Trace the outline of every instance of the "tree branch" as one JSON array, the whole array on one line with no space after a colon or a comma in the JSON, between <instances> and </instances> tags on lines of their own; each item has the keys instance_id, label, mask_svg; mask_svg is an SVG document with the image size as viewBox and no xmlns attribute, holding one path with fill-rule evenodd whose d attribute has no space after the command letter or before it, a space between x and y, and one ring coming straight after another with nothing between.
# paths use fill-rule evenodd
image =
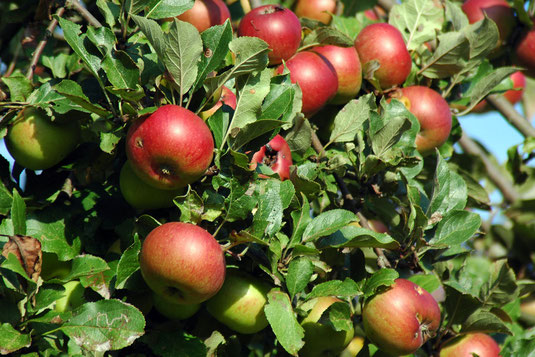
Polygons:
<instances>
[{"instance_id":1,"label":"tree branch","mask_svg":"<svg viewBox=\"0 0 535 357\"><path fill-rule=\"evenodd\" d=\"M487 101L501 113L509 123L515 127L524 137L535 137L535 129L528 120L521 115L516 111L511 103L505 98L501 95L493 94L488 96L487 97Z\"/></svg>"},{"instance_id":2,"label":"tree branch","mask_svg":"<svg viewBox=\"0 0 535 357\"><path fill-rule=\"evenodd\" d=\"M75 10L91 25L97 28L102 27L102 25L85 7L77 0L69 0L66 5Z\"/></svg>"},{"instance_id":3,"label":"tree branch","mask_svg":"<svg viewBox=\"0 0 535 357\"><path fill-rule=\"evenodd\" d=\"M381 7L387 12L389 12L391 9L396 3L395 1L391 0L378 0L377 3L380 7Z\"/></svg>"}]
</instances>

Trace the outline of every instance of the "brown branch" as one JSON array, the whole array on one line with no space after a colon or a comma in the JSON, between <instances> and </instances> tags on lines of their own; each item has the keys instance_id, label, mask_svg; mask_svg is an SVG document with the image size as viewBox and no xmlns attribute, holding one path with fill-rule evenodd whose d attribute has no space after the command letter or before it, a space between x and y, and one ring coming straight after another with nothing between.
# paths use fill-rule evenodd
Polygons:
<instances>
[{"instance_id":1,"label":"brown branch","mask_svg":"<svg viewBox=\"0 0 535 357\"><path fill-rule=\"evenodd\" d=\"M528 120L521 115L516 111L511 103L505 98L501 95L494 94L487 96L487 101L501 113L508 122L512 125L525 137L535 137L535 129Z\"/></svg>"},{"instance_id":2,"label":"brown branch","mask_svg":"<svg viewBox=\"0 0 535 357\"><path fill-rule=\"evenodd\" d=\"M377 3L380 7L381 7L387 12L389 12L396 3L395 1L391 0L378 0Z\"/></svg>"},{"instance_id":3,"label":"brown branch","mask_svg":"<svg viewBox=\"0 0 535 357\"><path fill-rule=\"evenodd\" d=\"M84 6L77 0L70 0L67 2L67 6L73 9L79 13L89 24L97 28L102 27L102 25Z\"/></svg>"}]
</instances>

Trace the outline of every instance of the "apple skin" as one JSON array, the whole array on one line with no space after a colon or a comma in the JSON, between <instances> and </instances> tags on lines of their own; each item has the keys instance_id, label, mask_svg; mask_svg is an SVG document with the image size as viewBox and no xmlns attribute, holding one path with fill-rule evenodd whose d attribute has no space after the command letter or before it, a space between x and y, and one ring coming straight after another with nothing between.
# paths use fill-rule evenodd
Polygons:
<instances>
[{"instance_id":1,"label":"apple skin","mask_svg":"<svg viewBox=\"0 0 535 357\"><path fill-rule=\"evenodd\" d=\"M335 68L328 62L326 58L314 52L306 51L298 53L285 63L290 72L290 78L292 83L297 83L300 87L302 91L302 113L308 118L318 111L330 100L335 96L338 89L338 79ZM285 66L281 65L276 70L276 74L282 74Z\"/></svg>"},{"instance_id":2,"label":"apple skin","mask_svg":"<svg viewBox=\"0 0 535 357\"><path fill-rule=\"evenodd\" d=\"M367 337L380 349L393 355L405 355L413 353L421 347L438 329L440 322L441 312L438 304L430 294L422 288L409 280L399 278L387 290L381 291L366 301L362 313L363 322Z\"/></svg>"},{"instance_id":3,"label":"apple skin","mask_svg":"<svg viewBox=\"0 0 535 357\"><path fill-rule=\"evenodd\" d=\"M134 171L142 180L156 188L174 190L185 186L201 178L212 161L214 147L214 143L211 131L202 119L189 110L176 105L164 105L150 115L138 118L129 128L126 140L126 153Z\"/></svg>"},{"instance_id":4,"label":"apple skin","mask_svg":"<svg viewBox=\"0 0 535 357\"><path fill-rule=\"evenodd\" d=\"M63 312L72 310L82 305L85 301L84 296L84 292L85 288L81 285L80 281L69 281L63 285L65 289L64 296L57 300L56 301L54 309L57 312Z\"/></svg>"},{"instance_id":5,"label":"apple skin","mask_svg":"<svg viewBox=\"0 0 535 357\"><path fill-rule=\"evenodd\" d=\"M168 222L156 228L149 233L143 243L140 255L140 266L142 275L145 281L154 293L167 297L179 304L197 304L206 300L215 295L221 287L225 279L225 261L222 249L212 235L202 228L192 224L179 222Z\"/></svg>"},{"instance_id":6,"label":"apple skin","mask_svg":"<svg viewBox=\"0 0 535 357\"><path fill-rule=\"evenodd\" d=\"M322 356L328 352L334 355L339 354L350 342L354 335L354 330L346 331L336 331L330 326L324 325L319 321L322 315L333 303L342 301L340 299L330 296L326 296L317 298L313 308L310 311L308 315L301 323L305 334L304 339L305 345L299 352L299 356L310 357Z\"/></svg>"},{"instance_id":7,"label":"apple skin","mask_svg":"<svg viewBox=\"0 0 535 357\"><path fill-rule=\"evenodd\" d=\"M360 351L361 351L364 346L364 342L365 342L364 338L360 336L355 336L341 353L339 357L356 357Z\"/></svg>"},{"instance_id":8,"label":"apple skin","mask_svg":"<svg viewBox=\"0 0 535 357\"><path fill-rule=\"evenodd\" d=\"M290 173L290 167L292 163L291 151L289 146L285 140L281 135L278 134L269 142L253 155L250 166L251 171L255 169L258 163L264 163L269 166L276 173L277 173L282 181L289 179Z\"/></svg>"},{"instance_id":9,"label":"apple skin","mask_svg":"<svg viewBox=\"0 0 535 357\"><path fill-rule=\"evenodd\" d=\"M463 3L462 8L463 12L467 15L468 19L471 24L484 19L485 14L496 23L499 31L500 39L499 44L507 39L511 34L516 24L514 15L514 11L506 0L467 0Z\"/></svg>"},{"instance_id":10,"label":"apple skin","mask_svg":"<svg viewBox=\"0 0 535 357\"><path fill-rule=\"evenodd\" d=\"M200 117L205 120L212 116L223 104L227 105L234 110L236 109L237 101L236 96L232 90L225 86L222 86L221 94L219 99L211 108L204 111L200 113Z\"/></svg>"},{"instance_id":11,"label":"apple skin","mask_svg":"<svg viewBox=\"0 0 535 357\"><path fill-rule=\"evenodd\" d=\"M199 32L201 32L215 25L221 25L228 19L230 19L230 12L226 4L221 0L195 0L193 7L177 17L179 20L187 22L195 26Z\"/></svg>"},{"instance_id":12,"label":"apple skin","mask_svg":"<svg viewBox=\"0 0 535 357\"><path fill-rule=\"evenodd\" d=\"M43 170L54 166L63 160L79 143L80 131L80 127L75 118L59 123L58 120L52 122L43 110L32 107L25 107L18 115L13 122L9 125L5 141L6 146L9 152L16 162L27 169L36 170Z\"/></svg>"},{"instance_id":13,"label":"apple skin","mask_svg":"<svg viewBox=\"0 0 535 357\"><path fill-rule=\"evenodd\" d=\"M422 154L426 154L432 152L434 148L438 147L444 143L448 138L450 134L452 123L452 118L449 106L439 93L425 86L410 86L402 89L402 100L410 112L415 115L420 124L420 131L416 139L416 146L418 151Z\"/></svg>"},{"instance_id":14,"label":"apple skin","mask_svg":"<svg viewBox=\"0 0 535 357\"><path fill-rule=\"evenodd\" d=\"M301 25L297 16L290 10L278 5L265 5L255 8L247 13L241 20L238 29L238 36L244 36L257 37L265 41L269 46L272 51L268 53L269 61L270 65L280 64L283 60L287 60L295 54L300 44L301 38Z\"/></svg>"},{"instance_id":15,"label":"apple skin","mask_svg":"<svg viewBox=\"0 0 535 357\"><path fill-rule=\"evenodd\" d=\"M264 307L267 302L267 295L271 288L268 284L236 269L230 269L228 273L222 288L214 297L207 301L206 306L207 311L217 320L234 331L244 334L255 334L269 325L264 312Z\"/></svg>"},{"instance_id":16,"label":"apple skin","mask_svg":"<svg viewBox=\"0 0 535 357\"><path fill-rule=\"evenodd\" d=\"M411 72L412 60L402 36L399 30L393 26L386 23L375 23L365 27L356 37L354 44L357 51L363 68L365 69L367 64L374 60L378 61L380 66L375 72L374 75L382 89L387 89L403 83Z\"/></svg>"},{"instance_id":17,"label":"apple skin","mask_svg":"<svg viewBox=\"0 0 535 357\"><path fill-rule=\"evenodd\" d=\"M177 303L170 297L153 293L153 307L161 314L171 320L183 320L188 318L194 315L200 308L202 304L181 304Z\"/></svg>"},{"instance_id":18,"label":"apple skin","mask_svg":"<svg viewBox=\"0 0 535 357\"><path fill-rule=\"evenodd\" d=\"M535 26L529 30L525 30L516 46L514 51L515 57L515 61L518 65L527 68L526 74L531 77L535 79Z\"/></svg>"},{"instance_id":19,"label":"apple skin","mask_svg":"<svg viewBox=\"0 0 535 357\"><path fill-rule=\"evenodd\" d=\"M343 47L330 45L321 46L315 47L311 50L325 57L334 68L336 72L338 80L338 89L336 95L330 102L334 104L344 104L355 98L360 90L362 82L362 73L360 60L357 52L354 47Z\"/></svg>"},{"instance_id":20,"label":"apple skin","mask_svg":"<svg viewBox=\"0 0 535 357\"><path fill-rule=\"evenodd\" d=\"M148 184L137 176L128 160L123 165L120 174L120 190L126 202L138 210L144 210L174 207L173 199L177 196L182 195L185 190L181 188L176 190L165 190L154 187Z\"/></svg>"},{"instance_id":21,"label":"apple skin","mask_svg":"<svg viewBox=\"0 0 535 357\"><path fill-rule=\"evenodd\" d=\"M319 21L327 25L331 22L332 18L332 13L335 13L337 4L336 0L298 0L295 9L295 14L299 17L304 17L314 19Z\"/></svg>"},{"instance_id":22,"label":"apple skin","mask_svg":"<svg viewBox=\"0 0 535 357\"><path fill-rule=\"evenodd\" d=\"M488 335L483 333L470 333L465 335L459 336L445 342L441 348L439 357L471 357L475 355L482 357L499 357L500 347L494 339Z\"/></svg>"}]
</instances>

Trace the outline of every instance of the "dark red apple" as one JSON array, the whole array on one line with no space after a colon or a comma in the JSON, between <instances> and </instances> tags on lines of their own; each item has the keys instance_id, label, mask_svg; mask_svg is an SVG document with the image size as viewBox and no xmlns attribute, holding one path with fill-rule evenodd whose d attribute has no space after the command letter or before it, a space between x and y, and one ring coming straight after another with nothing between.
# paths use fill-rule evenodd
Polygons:
<instances>
[{"instance_id":1,"label":"dark red apple","mask_svg":"<svg viewBox=\"0 0 535 357\"><path fill-rule=\"evenodd\" d=\"M240 22L238 29L238 36L244 36L257 37L265 41L269 46L272 51L268 53L270 65L278 64L294 55L299 47L301 39L301 26L298 17L290 10L278 5L265 5L256 8L247 13Z\"/></svg>"},{"instance_id":2,"label":"dark red apple","mask_svg":"<svg viewBox=\"0 0 535 357\"><path fill-rule=\"evenodd\" d=\"M254 170L259 162L270 167L274 172L278 174L281 180L285 180L289 178L290 172L290 167L292 163L291 151L288 144L282 136L276 135L274 138L253 155L250 166L250 169Z\"/></svg>"},{"instance_id":3,"label":"dark red apple","mask_svg":"<svg viewBox=\"0 0 535 357\"><path fill-rule=\"evenodd\" d=\"M319 110L331 99L335 96L338 88L338 80L336 71L332 65L323 57L313 52L306 51L298 53L285 63L290 72L290 76L292 83L297 83L300 87L302 91L302 112L305 116L310 117ZM284 66L280 65L275 72L280 75L284 70Z\"/></svg>"},{"instance_id":4,"label":"dark red apple","mask_svg":"<svg viewBox=\"0 0 535 357\"><path fill-rule=\"evenodd\" d=\"M499 357L500 347L494 339L488 335L483 333L469 333L469 334L458 336L444 343L440 351L439 357L470 357L474 356L485 357Z\"/></svg>"},{"instance_id":5,"label":"dark red apple","mask_svg":"<svg viewBox=\"0 0 535 357\"><path fill-rule=\"evenodd\" d=\"M362 313L363 322L367 337L383 351L397 356L411 354L420 348L429 338L433 336L439 327L441 314L439 306L431 294L416 284L408 280L399 278L394 284L385 290L379 292L366 301Z\"/></svg>"},{"instance_id":6,"label":"dark red apple","mask_svg":"<svg viewBox=\"0 0 535 357\"><path fill-rule=\"evenodd\" d=\"M377 23L366 26L358 35L354 43L363 67L363 72L366 72L366 67L371 65L371 61L377 61L380 67L375 71L374 76L378 81L381 89L387 89L397 85L401 85L406 79L410 73L412 65L412 61L402 36L399 30L393 26L386 23Z\"/></svg>"},{"instance_id":7,"label":"dark red apple","mask_svg":"<svg viewBox=\"0 0 535 357\"><path fill-rule=\"evenodd\" d=\"M203 120L192 112L177 105L164 105L150 115L141 117L131 125L128 131L126 141L126 153L133 169L141 179L155 187L165 189L174 189L186 186L200 178L205 172L212 160L213 155L214 143L211 132Z\"/></svg>"},{"instance_id":8,"label":"dark red apple","mask_svg":"<svg viewBox=\"0 0 535 357\"><path fill-rule=\"evenodd\" d=\"M344 104L355 97L360 90L362 81L362 73L360 61L357 51L354 47L343 47L330 45L321 46L315 47L311 50L325 57L334 68L336 72L338 80L338 88L336 96L330 101L335 104Z\"/></svg>"},{"instance_id":9,"label":"dark red apple","mask_svg":"<svg viewBox=\"0 0 535 357\"><path fill-rule=\"evenodd\" d=\"M511 34L516 24L513 10L507 1L503 0L466 0L462 6L462 10L467 16L470 23L474 23L484 19L485 15L495 22L498 28L501 42L505 41Z\"/></svg>"},{"instance_id":10,"label":"dark red apple","mask_svg":"<svg viewBox=\"0 0 535 357\"><path fill-rule=\"evenodd\" d=\"M298 0L295 9L295 14L299 17L304 17L314 19L319 21L325 24L329 24L333 18L331 14L335 13L337 4L337 0Z\"/></svg>"},{"instance_id":11,"label":"dark red apple","mask_svg":"<svg viewBox=\"0 0 535 357\"><path fill-rule=\"evenodd\" d=\"M140 255L140 266L143 277L149 287L157 294L179 304L196 304L204 301L215 295L220 289L224 282L226 269L224 255L221 247L211 234L202 228L193 224L178 222L170 222L157 227L148 234L143 243Z\"/></svg>"},{"instance_id":12,"label":"dark red apple","mask_svg":"<svg viewBox=\"0 0 535 357\"><path fill-rule=\"evenodd\" d=\"M221 95L219 99L211 108L204 111L200 113L200 117L205 120L214 114L223 104L227 105L233 109L236 110L237 100L236 95L232 91L232 90L225 86L222 86L222 90Z\"/></svg>"},{"instance_id":13,"label":"dark red apple","mask_svg":"<svg viewBox=\"0 0 535 357\"><path fill-rule=\"evenodd\" d=\"M215 25L221 25L228 19L230 19L230 13L228 8L222 0L195 0L193 7L177 17L180 20L190 23L196 27L199 32L201 32Z\"/></svg>"},{"instance_id":14,"label":"dark red apple","mask_svg":"<svg viewBox=\"0 0 535 357\"><path fill-rule=\"evenodd\" d=\"M518 43L515 48L515 59L518 65L526 68L527 70L526 74L531 77L535 79L535 26L528 31L528 29L523 33Z\"/></svg>"}]
</instances>

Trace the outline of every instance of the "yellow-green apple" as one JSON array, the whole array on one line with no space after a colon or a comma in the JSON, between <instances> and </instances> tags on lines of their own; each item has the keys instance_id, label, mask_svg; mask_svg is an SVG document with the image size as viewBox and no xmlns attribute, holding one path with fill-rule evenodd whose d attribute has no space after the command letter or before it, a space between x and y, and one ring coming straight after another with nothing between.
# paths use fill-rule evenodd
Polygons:
<instances>
[{"instance_id":1,"label":"yellow-green apple","mask_svg":"<svg viewBox=\"0 0 535 357\"><path fill-rule=\"evenodd\" d=\"M156 310L161 314L166 317L172 320L183 320L188 318L194 315L200 308L202 304L181 304L176 302L173 298L163 295L153 293L153 305Z\"/></svg>"},{"instance_id":2,"label":"yellow-green apple","mask_svg":"<svg viewBox=\"0 0 535 357\"><path fill-rule=\"evenodd\" d=\"M325 296L314 299L313 306L308 315L301 322L305 334L304 339L304 347L299 351L299 355L305 357L323 356L327 353L338 355L350 342L354 335L354 330L344 331L337 331L331 326L322 324L320 321L321 316L330 306L336 302L342 302L338 298L330 296Z\"/></svg>"},{"instance_id":3,"label":"yellow-green apple","mask_svg":"<svg viewBox=\"0 0 535 357\"><path fill-rule=\"evenodd\" d=\"M357 51L354 47L345 47L330 45L321 46L315 47L311 50L325 57L334 68L336 72L338 80L338 88L335 96L330 102L334 104L345 104L351 99L355 98L361 87L362 79L362 73L360 61Z\"/></svg>"},{"instance_id":4,"label":"yellow-green apple","mask_svg":"<svg viewBox=\"0 0 535 357\"><path fill-rule=\"evenodd\" d=\"M523 31L517 44L514 51L514 57L517 64L527 69L526 74L531 77L535 79L535 27L531 28L531 29Z\"/></svg>"},{"instance_id":5,"label":"yellow-green apple","mask_svg":"<svg viewBox=\"0 0 535 357\"><path fill-rule=\"evenodd\" d=\"M241 20L238 29L238 36L258 37L266 42L272 51L268 53L269 60L269 64L273 65L281 63L283 60L287 60L295 54L300 44L301 38L301 25L299 19L292 11L281 6L276 4L272 5L266 5L255 8L246 14Z\"/></svg>"},{"instance_id":6,"label":"yellow-green apple","mask_svg":"<svg viewBox=\"0 0 535 357\"><path fill-rule=\"evenodd\" d=\"M397 85L401 85L406 79L410 73L412 65L412 60L402 36L399 30L393 26L386 23L374 23L363 28L356 38L354 44L359 56L363 69L364 74L369 70L368 67L373 65L372 61L376 61L379 66L374 73L374 77L378 82L382 89L387 89Z\"/></svg>"},{"instance_id":7,"label":"yellow-green apple","mask_svg":"<svg viewBox=\"0 0 535 357\"><path fill-rule=\"evenodd\" d=\"M329 24L332 20L332 16L331 14L335 13L337 5L337 0L298 0L295 9L295 14L299 17L304 17L314 19L319 21L325 24Z\"/></svg>"},{"instance_id":8,"label":"yellow-green apple","mask_svg":"<svg viewBox=\"0 0 535 357\"><path fill-rule=\"evenodd\" d=\"M61 279L65 277L70 273L72 265L72 261L60 261L55 253L46 252L42 252L42 263L40 276L45 280L56 278Z\"/></svg>"},{"instance_id":9,"label":"yellow-green apple","mask_svg":"<svg viewBox=\"0 0 535 357\"><path fill-rule=\"evenodd\" d=\"M365 342L364 338L360 336L355 336L341 353L339 357L356 357L360 351L361 351L364 346L364 342Z\"/></svg>"},{"instance_id":10,"label":"yellow-green apple","mask_svg":"<svg viewBox=\"0 0 535 357\"><path fill-rule=\"evenodd\" d=\"M84 288L79 281L75 280L76 281L70 281L64 284L63 286L65 289L64 295L60 299L56 300L54 310L57 312L63 312L72 310L83 304L85 302L84 297Z\"/></svg>"},{"instance_id":11,"label":"yellow-green apple","mask_svg":"<svg viewBox=\"0 0 535 357\"><path fill-rule=\"evenodd\" d=\"M195 0L193 7L177 17L180 20L190 23L196 27L199 32L202 32L210 27L223 24L228 19L230 19L230 12L226 4L221 0Z\"/></svg>"},{"instance_id":12,"label":"yellow-green apple","mask_svg":"<svg viewBox=\"0 0 535 357\"><path fill-rule=\"evenodd\" d=\"M203 120L192 112L182 107L170 104L158 108L154 113L138 118L129 128L126 140L126 153L133 170L142 180L155 187L163 189L174 190L185 186L201 178L212 161L214 147L214 143L211 131Z\"/></svg>"},{"instance_id":13,"label":"yellow-green apple","mask_svg":"<svg viewBox=\"0 0 535 357\"><path fill-rule=\"evenodd\" d=\"M222 248L212 235L204 229L194 224L179 222L168 222L152 230L147 236L143 242L140 254L140 265L142 276L149 287L158 295L167 297L177 303L186 304L197 304L206 300L215 295L221 287L225 279L225 262Z\"/></svg>"},{"instance_id":14,"label":"yellow-green apple","mask_svg":"<svg viewBox=\"0 0 535 357\"><path fill-rule=\"evenodd\" d=\"M379 291L365 302L362 313L363 324L367 336L379 349L396 356L411 354L417 350L431 337L435 334L439 326L441 313L439 306L431 294L416 284L408 280L399 278L395 280L394 284L386 289Z\"/></svg>"},{"instance_id":15,"label":"yellow-green apple","mask_svg":"<svg viewBox=\"0 0 535 357\"><path fill-rule=\"evenodd\" d=\"M258 163L264 164L270 167L274 172L278 174L281 180L285 180L289 178L290 174L290 167L292 163L291 151L289 146L285 140L281 135L278 134L269 142L253 155L250 165L250 169L253 170L257 167ZM262 174L259 177L265 178Z\"/></svg>"},{"instance_id":16,"label":"yellow-green apple","mask_svg":"<svg viewBox=\"0 0 535 357\"><path fill-rule=\"evenodd\" d=\"M500 349L499 345L493 338L486 334L478 332L474 333L470 333L465 335L458 336L444 343L440 351L439 357L470 357L474 356L483 357L499 357Z\"/></svg>"},{"instance_id":17,"label":"yellow-green apple","mask_svg":"<svg viewBox=\"0 0 535 357\"><path fill-rule=\"evenodd\" d=\"M499 44L507 40L511 34L516 25L516 19L515 21L514 11L507 1L503 0L465 0L462 6L463 11L467 16L470 24L483 20L486 16L495 22L498 28L500 39Z\"/></svg>"},{"instance_id":18,"label":"yellow-green apple","mask_svg":"<svg viewBox=\"0 0 535 357\"><path fill-rule=\"evenodd\" d=\"M219 100L210 108L200 113L200 117L205 120L211 116L224 104L230 106L234 111L236 108L237 100L236 96L232 91L232 90L225 86L221 86L221 94Z\"/></svg>"},{"instance_id":19,"label":"yellow-green apple","mask_svg":"<svg viewBox=\"0 0 535 357\"><path fill-rule=\"evenodd\" d=\"M304 51L296 54L285 63L290 72L290 78L292 83L297 83L302 91L302 112L305 116L309 117L318 111L330 100L335 96L338 89L338 79L335 68L323 57L314 52L308 51ZM276 74L282 74L285 67L281 64L276 70Z\"/></svg>"},{"instance_id":20,"label":"yellow-green apple","mask_svg":"<svg viewBox=\"0 0 535 357\"><path fill-rule=\"evenodd\" d=\"M44 170L56 165L64 159L79 143L80 131L80 126L75 117L70 120L58 119L52 121L45 112L40 109L32 107L26 107L20 112L12 123L8 127L5 143L8 150L17 163L26 168L33 170Z\"/></svg>"},{"instance_id":21,"label":"yellow-green apple","mask_svg":"<svg viewBox=\"0 0 535 357\"><path fill-rule=\"evenodd\" d=\"M174 205L173 200L176 196L182 194L184 190L181 188L174 190L166 190L154 187L148 184L140 178L138 176L133 170L129 161L127 160L123 165L120 174L120 190L126 202L127 202L133 207L140 210L172 207Z\"/></svg>"},{"instance_id":22,"label":"yellow-green apple","mask_svg":"<svg viewBox=\"0 0 535 357\"><path fill-rule=\"evenodd\" d=\"M206 303L206 309L213 317L234 331L244 334L254 334L264 329L268 324L264 311L264 307L267 301L267 294L271 288L269 284L253 277L236 269L229 270L223 286L219 292Z\"/></svg>"}]
</instances>

